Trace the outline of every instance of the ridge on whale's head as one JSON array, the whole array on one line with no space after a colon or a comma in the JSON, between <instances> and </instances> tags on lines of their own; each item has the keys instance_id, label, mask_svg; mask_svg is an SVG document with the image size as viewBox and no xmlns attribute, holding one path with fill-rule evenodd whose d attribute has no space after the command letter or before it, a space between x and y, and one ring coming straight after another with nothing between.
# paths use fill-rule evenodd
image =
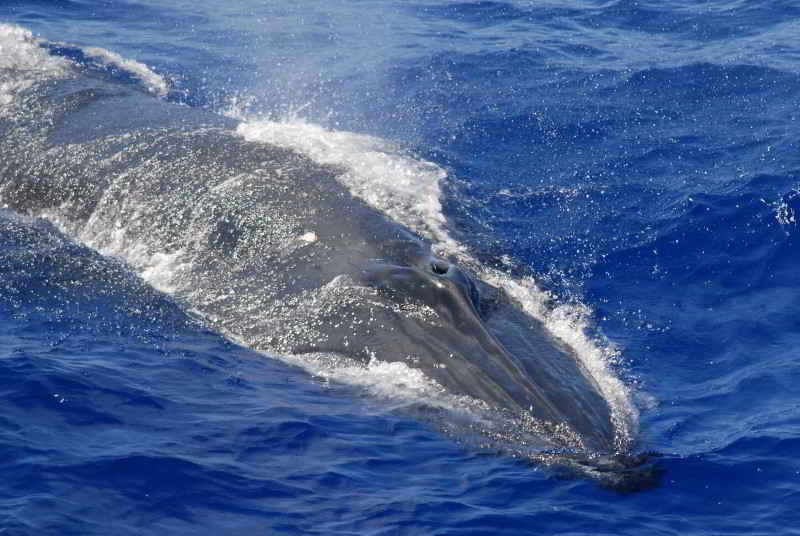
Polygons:
<instances>
[{"instance_id":1,"label":"ridge on whale's head","mask_svg":"<svg viewBox=\"0 0 800 536\"><path fill-rule=\"evenodd\" d=\"M423 242L413 238L406 240L395 240L384 243L379 247L385 258L372 260L367 263L362 274L363 282L388 294L394 293L399 297L415 298L432 307L440 314L448 315L451 320L458 323L473 321L479 317L480 299L477 287L471 278L456 265L433 254Z\"/></svg>"}]
</instances>

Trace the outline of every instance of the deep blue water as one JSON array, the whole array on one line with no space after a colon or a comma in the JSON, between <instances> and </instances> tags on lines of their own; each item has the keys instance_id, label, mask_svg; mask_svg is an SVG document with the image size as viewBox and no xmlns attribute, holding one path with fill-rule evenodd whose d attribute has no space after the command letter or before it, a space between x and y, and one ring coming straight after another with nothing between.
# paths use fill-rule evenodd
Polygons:
<instances>
[{"instance_id":1,"label":"deep blue water","mask_svg":"<svg viewBox=\"0 0 800 536\"><path fill-rule=\"evenodd\" d=\"M726 1L410 2L333 0L301 3L41 0L5 0L0 6L0 21L30 29L54 55L89 65L88 47L101 47L142 63L168 81L167 101L250 119L286 120L383 138L446 170L441 201L449 232L488 266L499 266L513 277L532 276L557 304L586 315L582 327L607 356L639 412L636 450L659 452L664 475L656 488L626 495L606 490L590 479L566 477L551 469L482 450L394 408L392 402L343 382L327 380L235 344L199 325L184 306L139 277L133 268L71 239L45 220L30 221L5 210L0 217L0 533L12 534L800 534L800 296L798 212L800 208L800 9L791 1ZM94 66L122 84L140 85L138 77L115 66ZM13 42L3 33L0 61Z\"/></svg>"}]
</instances>

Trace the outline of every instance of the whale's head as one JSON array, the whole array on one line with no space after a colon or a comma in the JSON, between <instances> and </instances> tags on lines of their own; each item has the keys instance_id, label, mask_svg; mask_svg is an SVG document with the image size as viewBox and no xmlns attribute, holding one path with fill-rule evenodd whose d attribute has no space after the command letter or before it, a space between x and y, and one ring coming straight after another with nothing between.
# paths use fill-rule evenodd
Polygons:
<instances>
[{"instance_id":1,"label":"whale's head","mask_svg":"<svg viewBox=\"0 0 800 536\"><path fill-rule=\"evenodd\" d=\"M428 246L419 240L410 239L388 242L381 249L381 258L368 260L361 274L362 283L375 289L386 300L398 305L428 311L428 315L416 314L402 315L393 322L393 332L384 336L383 352L391 360L409 358L429 376L452 392L477 398L499 409L525 414L545 424L563 431L561 444L577 445L593 450L610 451L614 449L614 431L609 408L597 385L583 368L574 353L552 337L540 322L524 313L520 306L498 289L483 282L467 269L452 261L433 254Z\"/></svg>"}]
</instances>

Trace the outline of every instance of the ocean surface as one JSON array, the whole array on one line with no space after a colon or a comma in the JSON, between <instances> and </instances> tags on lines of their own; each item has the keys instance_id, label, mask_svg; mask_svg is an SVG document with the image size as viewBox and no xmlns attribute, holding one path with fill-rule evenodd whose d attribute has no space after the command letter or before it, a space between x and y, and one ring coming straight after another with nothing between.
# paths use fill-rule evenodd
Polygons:
<instances>
[{"instance_id":1,"label":"ocean surface","mask_svg":"<svg viewBox=\"0 0 800 536\"><path fill-rule=\"evenodd\" d=\"M500 448L447 423L447 411L462 412L415 370L375 361L362 368L263 352L204 321L174 289L176 258L146 249L132 226L119 243L94 230L71 228L64 213L21 214L2 201L14 192L0 194L0 535L270 534L293 535L786 535L800 534L800 11L796 2L772 0L567 0L561 1L335 0L296 2L144 0L1 0L0 16L0 121L24 112L26 90L78 71L171 104L183 113L216 114L237 122L240 136L280 147L341 171L346 187L404 226L428 237L441 251L467 254L577 354L601 386L633 454L652 453L660 477L638 490L609 489L598 479L527 459L512 447Z\"/></svg>"}]
</instances>

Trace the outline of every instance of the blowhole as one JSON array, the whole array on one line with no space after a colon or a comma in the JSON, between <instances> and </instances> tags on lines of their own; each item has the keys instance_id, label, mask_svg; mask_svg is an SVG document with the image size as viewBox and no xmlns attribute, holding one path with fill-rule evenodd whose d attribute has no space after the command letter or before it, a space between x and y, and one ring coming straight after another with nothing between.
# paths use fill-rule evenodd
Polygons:
<instances>
[{"instance_id":1,"label":"blowhole","mask_svg":"<svg viewBox=\"0 0 800 536\"><path fill-rule=\"evenodd\" d=\"M438 275L444 275L448 273L450 267L448 263L444 261L438 260L433 260L431 263L431 268L434 273Z\"/></svg>"}]
</instances>

